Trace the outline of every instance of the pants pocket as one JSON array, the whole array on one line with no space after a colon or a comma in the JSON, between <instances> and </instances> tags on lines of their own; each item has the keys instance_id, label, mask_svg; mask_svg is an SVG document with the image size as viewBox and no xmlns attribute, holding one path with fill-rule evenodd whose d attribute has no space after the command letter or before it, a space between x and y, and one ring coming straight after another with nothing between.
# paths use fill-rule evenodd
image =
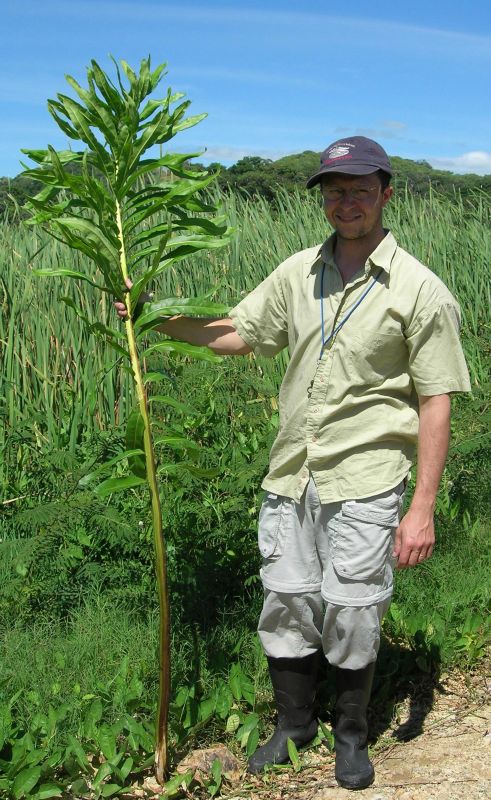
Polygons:
<instances>
[{"instance_id":1,"label":"pants pocket","mask_svg":"<svg viewBox=\"0 0 491 800\"><path fill-rule=\"evenodd\" d=\"M270 559L274 556L278 558L281 554L279 544L279 538L280 529L284 507L284 498L271 493L267 493L261 508L259 516L258 539L258 544L261 555L265 559Z\"/></svg>"},{"instance_id":2,"label":"pants pocket","mask_svg":"<svg viewBox=\"0 0 491 800\"><path fill-rule=\"evenodd\" d=\"M341 516L337 521L333 553L333 565L336 572L340 577L354 581L376 582L384 577L393 542L393 532L399 522L400 494L396 492L389 492L378 498L366 500L348 501L343 502Z\"/></svg>"}]
</instances>

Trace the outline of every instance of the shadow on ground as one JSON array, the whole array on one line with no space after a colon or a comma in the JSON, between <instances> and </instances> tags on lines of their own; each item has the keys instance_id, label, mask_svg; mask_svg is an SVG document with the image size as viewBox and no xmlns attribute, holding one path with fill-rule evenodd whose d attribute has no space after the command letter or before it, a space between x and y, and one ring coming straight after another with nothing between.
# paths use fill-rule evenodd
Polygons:
<instances>
[{"instance_id":1,"label":"shadow on ground","mask_svg":"<svg viewBox=\"0 0 491 800\"><path fill-rule=\"evenodd\" d=\"M423 642L415 642L415 648L411 649L401 643L395 643L383 638L378 657L369 711L369 743L373 744L391 730L390 736L398 741L408 741L420 735L426 718L433 706L436 692L441 692L440 675L440 654L437 647L427 648ZM334 722L335 683L334 671L327 663L322 671L319 689L319 712L322 719ZM394 728L394 719L397 723L397 709L403 703L409 704L409 716L405 715L405 722Z\"/></svg>"}]
</instances>

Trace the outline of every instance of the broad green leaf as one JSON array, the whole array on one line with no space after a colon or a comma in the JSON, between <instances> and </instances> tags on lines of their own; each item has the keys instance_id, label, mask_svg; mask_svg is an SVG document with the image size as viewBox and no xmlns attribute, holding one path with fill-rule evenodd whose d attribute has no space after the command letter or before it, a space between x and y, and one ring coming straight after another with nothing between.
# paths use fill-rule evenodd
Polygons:
<instances>
[{"instance_id":1,"label":"broad green leaf","mask_svg":"<svg viewBox=\"0 0 491 800\"><path fill-rule=\"evenodd\" d=\"M115 737L110 725L104 724L99 727L97 734L97 742L104 756L108 760L112 760L116 755L117 750Z\"/></svg>"},{"instance_id":2,"label":"broad green leaf","mask_svg":"<svg viewBox=\"0 0 491 800\"><path fill-rule=\"evenodd\" d=\"M318 722L319 728L323 738L325 741L330 752L333 752L335 743L334 733L329 729L327 727L320 719Z\"/></svg>"},{"instance_id":3,"label":"broad green leaf","mask_svg":"<svg viewBox=\"0 0 491 800\"><path fill-rule=\"evenodd\" d=\"M215 363L222 361L221 357L215 354L212 350L208 348L171 340L164 340L164 341L156 343L147 348L141 355L145 358L153 352L164 352L172 356L185 356Z\"/></svg>"},{"instance_id":4,"label":"broad green leaf","mask_svg":"<svg viewBox=\"0 0 491 800\"><path fill-rule=\"evenodd\" d=\"M164 445L173 449L200 450L200 445L193 441L182 437L168 435L170 436L166 436L158 437L155 441L155 446Z\"/></svg>"},{"instance_id":5,"label":"broad green leaf","mask_svg":"<svg viewBox=\"0 0 491 800\"><path fill-rule=\"evenodd\" d=\"M295 773L301 771L301 764L297 748L295 744L291 738L287 738L287 744L288 754L294 768Z\"/></svg>"},{"instance_id":6,"label":"broad green leaf","mask_svg":"<svg viewBox=\"0 0 491 800\"><path fill-rule=\"evenodd\" d=\"M144 451L144 439L145 425L144 420L139 408L135 408L130 415L127 422L126 431L126 446L128 450L137 450ZM146 466L145 457L140 455L133 455L128 458L129 467L133 474L141 478L146 478L147 473Z\"/></svg>"},{"instance_id":7,"label":"broad green leaf","mask_svg":"<svg viewBox=\"0 0 491 800\"><path fill-rule=\"evenodd\" d=\"M234 700L232 693L226 684L221 684L218 688L215 694L216 702L216 711L220 718L224 719L228 716L233 704Z\"/></svg>"},{"instance_id":8,"label":"broad green leaf","mask_svg":"<svg viewBox=\"0 0 491 800\"><path fill-rule=\"evenodd\" d=\"M112 494L134 488L147 482L143 477L133 476L118 478L112 478L105 481L98 485L95 490L96 495L102 499Z\"/></svg>"},{"instance_id":9,"label":"broad green leaf","mask_svg":"<svg viewBox=\"0 0 491 800\"><path fill-rule=\"evenodd\" d=\"M99 768L96 774L91 787L95 790L99 789L100 786L105 779L111 775L112 771L112 767L108 762L104 762Z\"/></svg>"},{"instance_id":10,"label":"broad green leaf","mask_svg":"<svg viewBox=\"0 0 491 800\"><path fill-rule=\"evenodd\" d=\"M41 767L37 766L33 767L29 767L21 771L16 777L12 786L12 792L15 800L20 800L20 798L26 797L37 784L41 776L42 772Z\"/></svg>"},{"instance_id":11,"label":"broad green leaf","mask_svg":"<svg viewBox=\"0 0 491 800\"><path fill-rule=\"evenodd\" d=\"M167 380L175 385L176 381L174 377L171 374L161 370L162 371L153 371L149 372L144 375L143 380L144 384L156 382L160 382L163 380Z\"/></svg>"},{"instance_id":12,"label":"broad green leaf","mask_svg":"<svg viewBox=\"0 0 491 800\"><path fill-rule=\"evenodd\" d=\"M212 766L212 775L214 780L217 785L217 788L219 788L221 782L222 774L222 765L219 759L214 759Z\"/></svg>"},{"instance_id":13,"label":"broad green leaf","mask_svg":"<svg viewBox=\"0 0 491 800\"><path fill-rule=\"evenodd\" d=\"M135 329L146 328L149 324L155 320L159 320L164 317L179 315L216 318L226 315L230 312L231 306L222 303L211 301L207 296L195 298L165 298L161 300L145 303L144 310L135 322Z\"/></svg>"},{"instance_id":14,"label":"broad green leaf","mask_svg":"<svg viewBox=\"0 0 491 800\"><path fill-rule=\"evenodd\" d=\"M48 783L40 785L36 792L35 800L47 800L50 798L59 797L63 797L63 792L62 788L53 783Z\"/></svg>"},{"instance_id":15,"label":"broad green leaf","mask_svg":"<svg viewBox=\"0 0 491 800\"><path fill-rule=\"evenodd\" d=\"M84 725L86 729L86 735L92 736L95 723L99 722L102 717L103 712L102 703L100 698L95 698L89 707L86 711L84 717Z\"/></svg>"},{"instance_id":16,"label":"broad green leaf","mask_svg":"<svg viewBox=\"0 0 491 800\"><path fill-rule=\"evenodd\" d=\"M182 792L181 786L188 787L194 778L194 770L190 770L183 774L176 774L162 786L166 797L171 797L177 794L181 794Z\"/></svg>"},{"instance_id":17,"label":"broad green leaf","mask_svg":"<svg viewBox=\"0 0 491 800\"><path fill-rule=\"evenodd\" d=\"M36 275L44 277L70 277L87 282L99 290L106 292L110 291L109 289L96 283L82 273L72 270L64 268L56 268L52 269L44 268L35 268L31 271Z\"/></svg>"},{"instance_id":18,"label":"broad green leaf","mask_svg":"<svg viewBox=\"0 0 491 800\"><path fill-rule=\"evenodd\" d=\"M150 404L159 403L169 406L181 412L190 416L196 416L200 413L197 410L185 404L180 402L169 396L163 395L156 395L147 399Z\"/></svg>"},{"instance_id":19,"label":"broad green leaf","mask_svg":"<svg viewBox=\"0 0 491 800\"><path fill-rule=\"evenodd\" d=\"M207 113L202 113L202 114L191 116L187 118L181 123L174 127L175 132L184 130L188 128L197 125L201 121L207 117Z\"/></svg>"},{"instance_id":20,"label":"broad green leaf","mask_svg":"<svg viewBox=\"0 0 491 800\"><path fill-rule=\"evenodd\" d=\"M240 718L238 714L234 713L229 716L226 725L226 733L231 734L235 733L238 729L240 725Z\"/></svg>"},{"instance_id":21,"label":"broad green leaf","mask_svg":"<svg viewBox=\"0 0 491 800\"><path fill-rule=\"evenodd\" d=\"M118 243L110 241L107 235L108 231L104 232L94 223L87 219L70 216L56 220L56 224L64 230L71 232L75 232L76 236L83 238L84 241L90 243L98 248L98 252L111 262L115 264L119 264L119 258Z\"/></svg>"},{"instance_id":22,"label":"broad green leaf","mask_svg":"<svg viewBox=\"0 0 491 800\"><path fill-rule=\"evenodd\" d=\"M240 677L236 674L232 673L229 677L229 684L235 699L239 702L242 698L241 685L240 681Z\"/></svg>"},{"instance_id":23,"label":"broad green leaf","mask_svg":"<svg viewBox=\"0 0 491 800\"><path fill-rule=\"evenodd\" d=\"M104 798L113 796L124 791L124 787L118 784L109 783L103 785L101 789L101 794Z\"/></svg>"},{"instance_id":24,"label":"broad green leaf","mask_svg":"<svg viewBox=\"0 0 491 800\"><path fill-rule=\"evenodd\" d=\"M144 455L144 451L139 449L124 451L101 465L99 467L83 476L79 481L79 486L84 487L92 481L97 476L111 468L116 464L121 462L122 460L136 456Z\"/></svg>"},{"instance_id":25,"label":"broad green leaf","mask_svg":"<svg viewBox=\"0 0 491 800\"><path fill-rule=\"evenodd\" d=\"M134 761L132 757L127 757L122 765L120 769L121 775L125 781L128 776L133 768Z\"/></svg>"},{"instance_id":26,"label":"broad green leaf","mask_svg":"<svg viewBox=\"0 0 491 800\"><path fill-rule=\"evenodd\" d=\"M209 697L201 701L199 705L199 718L203 721L211 717L215 709L215 698Z\"/></svg>"},{"instance_id":27,"label":"broad green leaf","mask_svg":"<svg viewBox=\"0 0 491 800\"><path fill-rule=\"evenodd\" d=\"M259 729L256 727L251 730L251 731L247 739L246 749L246 753L247 757L252 756L256 749L259 741Z\"/></svg>"}]
</instances>

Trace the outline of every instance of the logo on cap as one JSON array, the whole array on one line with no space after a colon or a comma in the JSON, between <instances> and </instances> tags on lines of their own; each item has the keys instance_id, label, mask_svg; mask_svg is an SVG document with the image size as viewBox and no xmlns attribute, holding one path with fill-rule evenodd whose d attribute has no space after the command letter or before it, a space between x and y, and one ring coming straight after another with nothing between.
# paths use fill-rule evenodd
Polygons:
<instances>
[{"instance_id":1,"label":"logo on cap","mask_svg":"<svg viewBox=\"0 0 491 800\"><path fill-rule=\"evenodd\" d=\"M328 155L328 159L338 158L349 154L349 147L345 146L335 146L329 150Z\"/></svg>"}]
</instances>

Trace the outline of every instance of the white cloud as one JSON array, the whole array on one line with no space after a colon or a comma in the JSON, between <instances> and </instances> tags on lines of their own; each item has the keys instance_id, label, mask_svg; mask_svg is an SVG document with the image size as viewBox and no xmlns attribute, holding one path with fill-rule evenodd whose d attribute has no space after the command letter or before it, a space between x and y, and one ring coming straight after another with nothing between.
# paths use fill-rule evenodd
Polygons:
<instances>
[{"instance_id":1,"label":"white cloud","mask_svg":"<svg viewBox=\"0 0 491 800\"><path fill-rule=\"evenodd\" d=\"M379 123L379 126L373 128L369 127L349 128L345 126L337 127L334 133L365 136L376 140L383 139L394 139L399 138L400 134L407 129L407 124L398 120L384 120Z\"/></svg>"},{"instance_id":2,"label":"white cloud","mask_svg":"<svg viewBox=\"0 0 491 800\"><path fill-rule=\"evenodd\" d=\"M205 151L199 160L206 162L217 161L223 164L231 164L245 157L254 156L258 156L267 159L275 160L280 158L285 155L285 151L270 150L264 149L256 149L250 146L238 147L231 147L223 145L210 145Z\"/></svg>"},{"instance_id":3,"label":"white cloud","mask_svg":"<svg viewBox=\"0 0 491 800\"><path fill-rule=\"evenodd\" d=\"M491 153L483 151L470 151L459 156L453 157L440 157L434 158L428 157L427 160L434 168L448 170L457 173L474 173L480 175L487 175L491 174Z\"/></svg>"},{"instance_id":4,"label":"white cloud","mask_svg":"<svg viewBox=\"0 0 491 800\"><path fill-rule=\"evenodd\" d=\"M385 128L396 131L401 131L407 128L407 124L401 121L397 120L385 120L381 123Z\"/></svg>"}]
</instances>

